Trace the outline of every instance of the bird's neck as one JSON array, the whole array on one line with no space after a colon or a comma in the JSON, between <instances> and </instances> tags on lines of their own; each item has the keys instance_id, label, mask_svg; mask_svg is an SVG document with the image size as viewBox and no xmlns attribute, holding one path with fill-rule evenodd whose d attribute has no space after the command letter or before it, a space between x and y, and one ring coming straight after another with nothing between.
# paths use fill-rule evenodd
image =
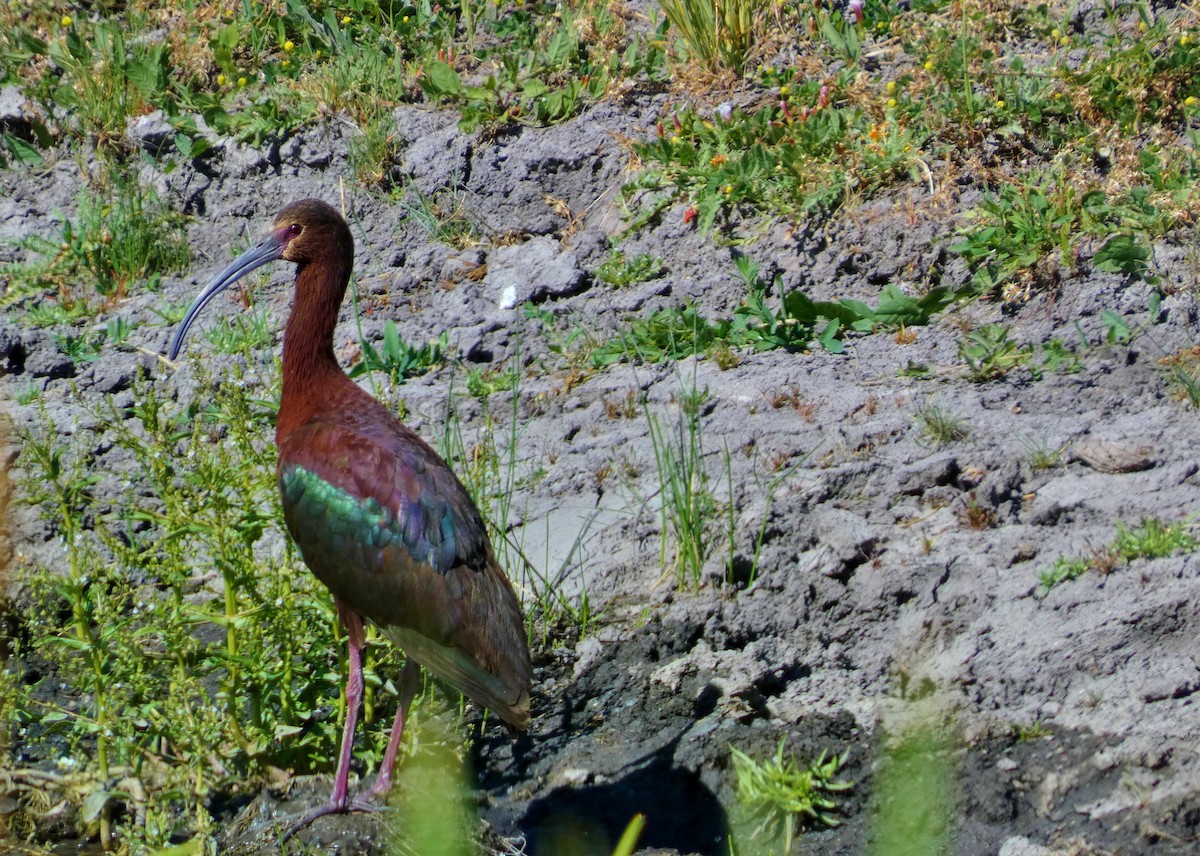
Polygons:
<instances>
[{"instance_id":1,"label":"bird's neck","mask_svg":"<svg viewBox=\"0 0 1200 856\"><path fill-rule=\"evenodd\" d=\"M333 350L333 336L350 272L348 265L336 264L307 264L298 270L292 309L285 327L283 346L281 403L277 422L276 441L280 446L292 431L323 408L335 406L336 393L343 384L353 385L338 363Z\"/></svg>"}]
</instances>

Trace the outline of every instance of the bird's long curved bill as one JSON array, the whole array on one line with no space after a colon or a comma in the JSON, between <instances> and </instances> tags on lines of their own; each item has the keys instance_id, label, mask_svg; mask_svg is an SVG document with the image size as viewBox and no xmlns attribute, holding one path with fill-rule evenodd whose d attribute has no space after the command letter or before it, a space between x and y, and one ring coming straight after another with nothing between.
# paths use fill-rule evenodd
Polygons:
<instances>
[{"instance_id":1,"label":"bird's long curved bill","mask_svg":"<svg viewBox=\"0 0 1200 856\"><path fill-rule=\"evenodd\" d=\"M184 337L192 324L208 304L222 291L242 277L267 263L281 258L287 242L275 233L271 233L256 245L245 252L219 273L197 296L189 308L185 316L176 329L169 348L168 357L172 361L176 360L182 348Z\"/></svg>"}]
</instances>

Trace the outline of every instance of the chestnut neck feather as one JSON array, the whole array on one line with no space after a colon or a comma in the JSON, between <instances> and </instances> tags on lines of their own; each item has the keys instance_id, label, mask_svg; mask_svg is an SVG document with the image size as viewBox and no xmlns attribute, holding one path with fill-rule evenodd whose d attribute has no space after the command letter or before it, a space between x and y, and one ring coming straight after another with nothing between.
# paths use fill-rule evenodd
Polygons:
<instances>
[{"instance_id":1,"label":"chestnut neck feather","mask_svg":"<svg viewBox=\"0 0 1200 856\"><path fill-rule=\"evenodd\" d=\"M350 389L359 389L343 372L334 355L333 338L339 310L349 279L353 250L320 254L316 260L298 265L292 309L285 326L282 363L282 392L276 432L276 444L281 446L293 430L324 409L336 408Z\"/></svg>"}]
</instances>

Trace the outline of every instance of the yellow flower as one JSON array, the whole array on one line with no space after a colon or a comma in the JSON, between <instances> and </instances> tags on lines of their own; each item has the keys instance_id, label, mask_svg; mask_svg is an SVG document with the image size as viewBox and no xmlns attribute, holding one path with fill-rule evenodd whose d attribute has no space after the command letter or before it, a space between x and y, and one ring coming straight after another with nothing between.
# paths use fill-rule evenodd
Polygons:
<instances>
[{"instance_id":1,"label":"yellow flower","mask_svg":"<svg viewBox=\"0 0 1200 856\"><path fill-rule=\"evenodd\" d=\"M1188 96L1184 101L1184 107L1191 107L1197 103L1197 98L1194 96Z\"/></svg>"},{"instance_id":2,"label":"yellow flower","mask_svg":"<svg viewBox=\"0 0 1200 856\"><path fill-rule=\"evenodd\" d=\"M409 21L409 16L406 15L402 17L402 22L404 23L408 23Z\"/></svg>"},{"instance_id":3,"label":"yellow flower","mask_svg":"<svg viewBox=\"0 0 1200 856\"><path fill-rule=\"evenodd\" d=\"M1139 21L1137 26L1138 32L1145 32L1147 29L1147 25L1145 21Z\"/></svg>"},{"instance_id":4,"label":"yellow flower","mask_svg":"<svg viewBox=\"0 0 1200 856\"><path fill-rule=\"evenodd\" d=\"M288 40L283 43L283 50L286 52L290 52L294 50L295 44L290 40Z\"/></svg>"},{"instance_id":5,"label":"yellow flower","mask_svg":"<svg viewBox=\"0 0 1200 856\"><path fill-rule=\"evenodd\" d=\"M238 86L242 87L246 86L248 82L247 78L244 76L238 77Z\"/></svg>"},{"instance_id":6,"label":"yellow flower","mask_svg":"<svg viewBox=\"0 0 1200 856\"><path fill-rule=\"evenodd\" d=\"M286 59L284 59L281 63L281 67L286 68L290 67L290 61Z\"/></svg>"},{"instance_id":7,"label":"yellow flower","mask_svg":"<svg viewBox=\"0 0 1200 856\"><path fill-rule=\"evenodd\" d=\"M69 27L73 23L73 19L68 15L64 15L61 19L60 23L64 27Z\"/></svg>"},{"instance_id":8,"label":"yellow flower","mask_svg":"<svg viewBox=\"0 0 1200 856\"><path fill-rule=\"evenodd\" d=\"M673 144L678 144L681 142L681 138L677 135L675 135L670 138L670 142Z\"/></svg>"},{"instance_id":9,"label":"yellow flower","mask_svg":"<svg viewBox=\"0 0 1200 856\"><path fill-rule=\"evenodd\" d=\"M786 85L780 86L779 94L782 96L787 96L790 88Z\"/></svg>"},{"instance_id":10,"label":"yellow flower","mask_svg":"<svg viewBox=\"0 0 1200 856\"><path fill-rule=\"evenodd\" d=\"M895 81L889 81L886 85L885 89L888 94L894 93L896 89L896 85Z\"/></svg>"},{"instance_id":11,"label":"yellow flower","mask_svg":"<svg viewBox=\"0 0 1200 856\"><path fill-rule=\"evenodd\" d=\"M897 100L894 98L889 98L886 105L890 108L893 108L897 106Z\"/></svg>"},{"instance_id":12,"label":"yellow flower","mask_svg":"<svg viewBox=\"0 0 1200 856\"><path fill-rule=\"evenodd\" d=\"M224 86L227 81L225 74L218 74L216 78L216 82L218 86Z\"/></svg>"},{"instance_id":13,"label":"yellow flower","mask_svg":"<svg viewBox=\"0 0 1200 856\"><path fill-rule=\"evenodd\" d=\"M1060 40L1060 44L1065 46L1069 43L1069 39L1066 35L1062 36Z\"/></svg>"},{"instance_id":14,"label":"yellow flower","mask_svg":"<svg viewBox=\"0 0 1200 856\"><path fill-rule=\"evenodd\" d=\"M322 52L320 49L316 49L313 54L314 58L319 60L322 56Z\"/></svg>"},{"instance_id":15,"label":"yellow flower","mask_svg":"<svg viewBox=\"0 0 1200 856\"><path fill-rule=\"evenodd\" d=\"M932 60L927 60L924 65L924 69L927 71L932 71L934 67L934 64Z\"/></svg>"},{"instance_id":16,"label":"yellow flower","mask_svg":"<svg viewBox=\"0 0 1200 856\"><path fill-rule=\"evenodd\" d=\"M1006 106L1006 102L1002 99L998 99L995 103L996 109L1002 109Z\"/></svg>"},{"instance_id":17,"label":"yellow flower","mask_svg":"<svg viewBox=\"0 0 1200 856\"><path fill-rule=\"evenodd\" d=\"M1190 41L1190 37L1185 33L1180 38L1178 43L1182 46L1186 46Z\"/></svg>"},{"instance_id":18,"label":"yellow flower","mask_svg":"<svg viewBox=\"0 0 1200 856\"><path fill-rule=\"evenodd\" d=\"M1051 32L1052 39L1057 40L1059 39L1061 34L1059 28L1054 28Z\"/></svg>"},{"instance_id":19,"label":"yellow flower","mask_svg":"<svg viewBox=\"0 0 1200 856\"><path fill-rule=\"evenodd\" d=\"M347 15L343 17L341 22L343 26L349 26L352 20L351 16Z\"/></svg>"},{"instance_id":20,"label":"yellow flower","mask_svg":"<svg viewBox=\"0 0 1200 856\"><path fill-rule=\"evenodd\" d=\"M734 189L732 185L726 185L724 189L725 194L727 195L732 194L733 190Z\"/></svg>"}]
</instances>

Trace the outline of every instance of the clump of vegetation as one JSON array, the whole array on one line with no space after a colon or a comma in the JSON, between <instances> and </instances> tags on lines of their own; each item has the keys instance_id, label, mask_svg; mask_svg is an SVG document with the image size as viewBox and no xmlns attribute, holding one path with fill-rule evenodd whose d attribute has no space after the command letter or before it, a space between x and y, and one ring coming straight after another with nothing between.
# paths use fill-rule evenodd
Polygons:
<instances>
[{"instance_id":1,"label":"clump of vegetation","mask_svg":"<svg viewBox=\"0 0 1200 856\"><path fill-rule=\"evenodd\" d=\"M112 170L79 193L77 216L73 219L60 215L63 230L57 240L32 235L21 240L18 246L36 255L32 261L7 266L3 273L11 282L3 301L9 305L27 298L48 296L63 312L83 315L122 298L137 284L155 290L163 274L185 268L191 256L183 233L184 220L133 175Z\"/></svg>"},{"instance_id":2,"label":"clump of vegetation","mask_svg":"<svg viewBox=\"0 0 1200 856\"><path fill-rule=\"evenodd\" d=\"M1129 528L1118 521L1115 539L1103 548L1096 550L1087 558L1058 557L1050 566L1039 571L1039 581L1043 594L1062 583L1076 579L1091 570L1109 573L1122 561L1127 563L1144 558L1161 558L1180 553L1191 553L1200 548L1200 543L1186 522L1167 524L1154 518L1144 518L1138 526Z\"/></svg>"},{"instance_id":3,"label":"clump of vegetation","mask_svg":"<svg viewBox=\"0 0 1200 856\"><path fill-rule=\"evenodd\" d=\"M665 572L674 576L680 589L686 586L698 588L701 584L704 565L715 547L719 533L720 508L705 461L700 417L708 395L707 389L697 389L693 379L691 387L680 391L677 397L679 413L673 425L646 408L646 415L660 486L661 541L660 560ZM668 563L668 546L673 549L673 555Z\"/></svg>"},{"instance_id":4,"label":"clump of vegetation","mask_svg":"<svg viewBox=\"0 0 1200 856\"><path fill-rule=\"evenodd\" d=\"M970 430L962 417L935 403L929 402L918 408L914 416L915 423L921 433L923 440L932 448L940 448L965 439L970 435Z\"/></svg>"},{"instance_id":5,"label":"clump of vegetation","mask_svg":"<svg viewBox=\"0 0 1200 856\"><path fill-rule=\"evenodd\" d=\"M613 250L605 260L596 270L596 276L601 280L617 287L626 287L636 283L652 280L661 275L664 269L664 264L662 259L647 253L642 253L628 260L623 250Z\"/></svg>"},{"instance_id":6,"label":"clump of vegetation","mask_svg":"<svg viewBox=\"0 0 1200 856\"><path fill-rule=\"evenodd\" d=\"M336 618L328 593L304 570L292 547L264 536L283 529L275 496L274 447L261 441L270 432L273 405L251 398L241 384L203 381L196 397L180 409L168 404L148 382L135 386L132 419L102 407L92 415L110 431L119 450L133 459L139 486L109 512L96 507L92 496L99 480L84 448L65 448L48 414L22 440L23 491L63 543L66 569L36 569L29 577L39 633L22 653L42 661L46 680L63 682L79 691L78 700L65 707L43 705L38 690L11 676L3 711L6 722L25 731L26 752L64 740L87 785L82 794L84 819L98 822L103 840L118 834L126 841L159 847L185 831L205 835L213 830L206 802L218 790L263 774L272 766L315 771L337 750L338 725L317 712L341 705ZM369 646L370 674L394 656L389 646ZM380 734L368 736L368 757L377 760L384 751ZM111 824L117 803L129 809Z\"/></svg>"},{"instance_id":7,"label":"clump of vegetation","mask_svg":"<svg viewBox=\"0 0 1200 856\"><path fill-rule=\"evenodd\" d=\"M839 825L837 796L853 788L853 783L837 778L849 752L827 757L825 752L802 768L794 757L785 756L784 747L787 739L781 739L774 757L758 761L735 747L730 747L735 772L738 801L748 815L748 835L768 847L781 846L781 853L789 853L798 830L808 824L834 826Z\"/></svg>"}]
</instances>

